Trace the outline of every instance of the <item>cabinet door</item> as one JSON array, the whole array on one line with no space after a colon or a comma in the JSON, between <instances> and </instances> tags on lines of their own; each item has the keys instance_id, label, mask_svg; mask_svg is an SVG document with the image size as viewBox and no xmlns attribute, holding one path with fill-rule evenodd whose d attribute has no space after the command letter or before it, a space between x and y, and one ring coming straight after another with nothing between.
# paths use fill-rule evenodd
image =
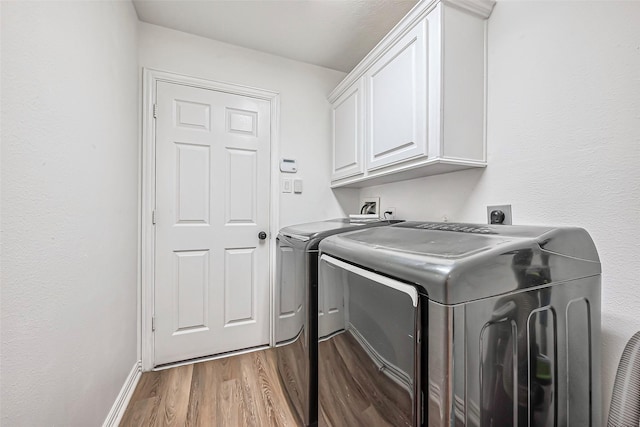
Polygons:
<instances>
[{"instance_id":1,"label":"cabinet door","mask_svg":"<svg viewBox=\"0 0 640 427\"><path fill-rule=\"evenodd\" d=\"M335 180L356 175L363 173L362 149L363 145L363 124L362 79L355 83L336 100L332 107L333 133L333 159L332 180Z\"/></svg>"},{"instance_id":2,"label":"cabinet door","mask_svg":"<svg viewBox=\"0 0 640 427\"><path fill-rule=\"evenodd\" d=\"M367 168L370 170L386 166L390 164L427 154L427 21L423 20L411 30L378 59L365 75L368 100L367 143Z\"/></svg>"}]
</instances>

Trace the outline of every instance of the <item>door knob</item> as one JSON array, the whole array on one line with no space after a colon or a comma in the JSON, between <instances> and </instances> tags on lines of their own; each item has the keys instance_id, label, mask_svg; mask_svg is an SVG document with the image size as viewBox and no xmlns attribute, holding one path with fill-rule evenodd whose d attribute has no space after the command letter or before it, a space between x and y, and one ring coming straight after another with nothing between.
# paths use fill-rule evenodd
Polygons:
<instances>
[{"instance_id":1,"label":"door knob","mask_svg":"<svg viewBox=\"0 0 640 427\"><path fill-rule=\"evenodd\" d=\"M267 237L267 233L263 231L262 231L258 233L258 238L261 240L265 240Z\"/></svg>"}]
</instances>

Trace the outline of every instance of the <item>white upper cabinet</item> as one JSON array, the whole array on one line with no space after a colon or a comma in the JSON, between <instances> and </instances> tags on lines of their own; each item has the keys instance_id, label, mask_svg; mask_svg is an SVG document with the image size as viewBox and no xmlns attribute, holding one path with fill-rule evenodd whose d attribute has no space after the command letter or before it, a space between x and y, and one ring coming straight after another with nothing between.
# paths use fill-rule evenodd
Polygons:
<instances>
[{"instance_id":1,"label":"white upper cabinet","mask_svg":"<svg viewBox=\"0 0 640 427\"><path fill-rule=\"evenodd\" d=\"M368 102L366 147L367 155L367 169L371 170L418 156L427 154L426 121L427 94L426 89L427 79L426 20L423 20L399 40L377 61L367 71L364 78Z\"/></svg>"},{"instance_id":2,"label":"white upper cabinet","mask_svg":"<svg viewBox=\"0 0 640 427\"><path fill-rule=\"evenodd\" d=\"M332 176L332 187L362 187L486 165L485 133L486 41L486 21L493 6L493 0L423 0L417 4L335 89L328 98L333 106L333 140L334 168Z\"/></svg>"},{"instance_id":3,"label":"white upper cabinet","mask_svg":"<svg viewBox=\"0 0 640 427\"><path fill-rule=\"evenodd\" d=\"M332 180L361 175L364 170L362 158L363 146L363 122L364 116L362 111L363 105L363 92L361 86L361 79L344 92L332 105L333 141L333 161Z\"/></svg>"}]
</instances>

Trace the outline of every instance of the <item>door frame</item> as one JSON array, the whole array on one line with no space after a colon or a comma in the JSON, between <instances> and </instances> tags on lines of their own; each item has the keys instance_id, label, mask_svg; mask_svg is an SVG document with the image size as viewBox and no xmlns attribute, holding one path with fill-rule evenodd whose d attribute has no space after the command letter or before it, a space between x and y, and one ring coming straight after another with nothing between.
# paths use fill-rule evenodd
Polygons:
<instances>
[{"instance_id":1,"label":"door frame","mask_svg":"<svg viewBox=\"0 0 640 427\"><path fill-rule=\"evenodd\" d=\"M141 362L143 371L154 370L154 337L151 329L154 310L155 256L155 236L152 218L156 198L155 173L155 143L156 135L155 129L154 106L156 102L156 88L158 82L166 82L266 100L270 103L270 173L269 242L269 318L270 346L273 346L273 318L275 271L275 233L279 226L279 170L278 166L279 140L279 124L280 96L278 92L229 83L210 80L143 67L142 129L140 154L141 158L139 180L140 195L139 210L140 249L138 299L138 358Z\"/></svg>"}]
</instances>

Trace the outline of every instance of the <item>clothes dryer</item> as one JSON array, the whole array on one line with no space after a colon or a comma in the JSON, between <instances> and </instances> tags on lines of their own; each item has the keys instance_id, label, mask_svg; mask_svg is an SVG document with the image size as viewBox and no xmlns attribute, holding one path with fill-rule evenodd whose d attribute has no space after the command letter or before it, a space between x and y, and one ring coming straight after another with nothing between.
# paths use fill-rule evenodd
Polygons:
<instances>
[{"instance_id":1,"label":"clothes dryer","mask_svg":"<svg viewBox=\"0 0 640 427\"><path fill-rule=\"evenodd\" d=\"M597 426L600 422L600 349L601 267L595 245L586 230L570 227L506 226L420 222L407 222L387 227L345 233L326 238L320 243L319 290L327 314L319 316L318 378L319 382L319 425L344 426L367 425L418 426L440 427L445 426Z\"/></svg>"}]
</instances>

